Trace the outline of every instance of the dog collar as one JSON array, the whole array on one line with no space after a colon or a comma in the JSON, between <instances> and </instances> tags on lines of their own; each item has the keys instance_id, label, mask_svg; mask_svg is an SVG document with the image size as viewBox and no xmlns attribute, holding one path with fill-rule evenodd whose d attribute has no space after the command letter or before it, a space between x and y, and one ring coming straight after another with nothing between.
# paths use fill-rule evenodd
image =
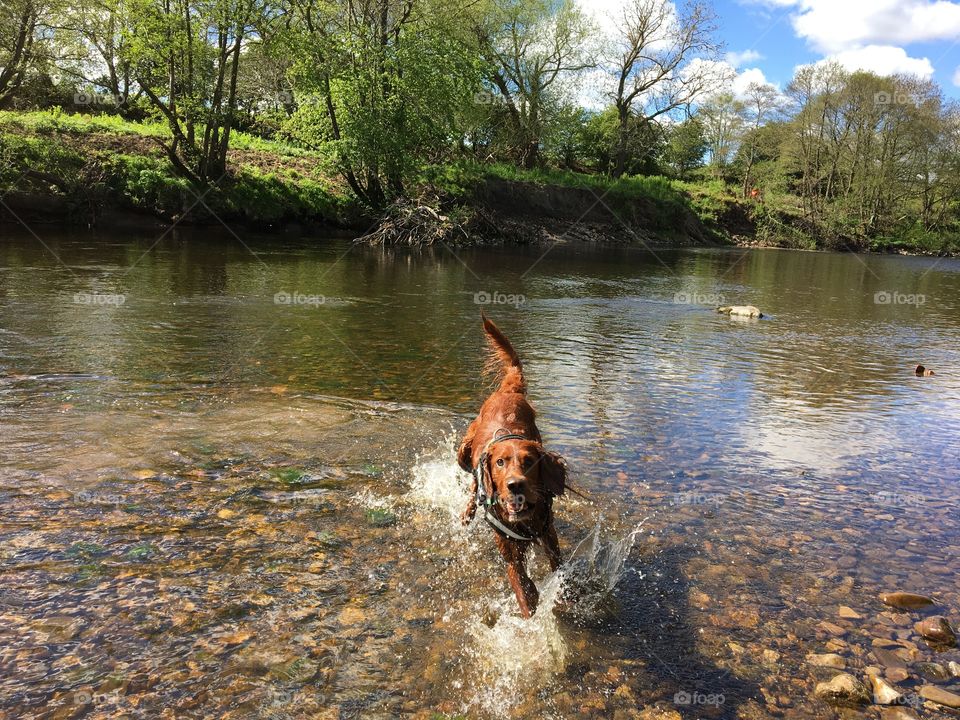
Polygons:
<instances>
[{"instance_id":1,"label":"dog collar","mask_svg":"<svg viewBox=\"0 0 960 720\"><path fill-rule=\"evenodd\" d=\"M525 537L508 528L491 510L496 502L496 492L491 479L489 496L487 492L487 475L485 471L490 447L499 442L512 439L529 440L525 435L514 433L506 433L502 435L496 435L485 446L473 471L477 481L477 502L484 510L484 519L492 528L501 533L516 540L527 542L535 541L536 537Z\"/></svg>"}]
</instances>

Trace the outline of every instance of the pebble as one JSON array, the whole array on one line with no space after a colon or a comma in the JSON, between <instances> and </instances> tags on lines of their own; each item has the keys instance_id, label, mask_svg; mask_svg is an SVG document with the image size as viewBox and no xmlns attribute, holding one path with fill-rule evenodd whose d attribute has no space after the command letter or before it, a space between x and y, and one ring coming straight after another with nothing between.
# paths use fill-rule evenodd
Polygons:
<instances>
[{"instance_id":1,"label":"pebble","mask_svg":"<svg viewBox=\"0 0 960 720\"><path fill-rule=\"evenodd\" d=\"M848 631L844 628L828 621L821 621L818 625L818 627L832 635L840 636L845 635Z\"/></svg>"},{"instance_id":2,"label":"pebble","mask_svg":"<svg viewBox=\"0 0 960 720\"><path fill-rule=\"evenodd\" d=\"M953 661L949 661L947 665L949 671L952 676L960 678L960 663Z\"/></svg>"},{"instance_id":3,"label":"pebble","mask_svg":"<svg viewBox=\"0 0 960 720\"><path fill-rule=\"evenodd\" d=\"M952 708L960 708L960 695L956 694L935 686L925 685L920 688L919 693L923 698L940 705Z\"/></svg>"},{"instance_id":4,"label":"pebble","mask_svg":"<svg viewBox=\"0 0 960 720\"><path fill-rule=\"evenodd\" d=\"M910 677L910 673L904 668L898 668L887 668L884 674L886 678L893 682L901 682L906 680Z\"/></svg>"},{"instance_id":5,"label":"pebble","mask_svg":"<svg viewBox=\"0 0 960 720\"><path fill-rule=\"evenodd\" d=\"M863 683L852 675L845 673L840 673L829 681L818 683L815 689L816 696L832 704L841 705L851 705L868 704L871 700L871 693Z\"/></svg>"},{"instance_id":6,"label":"pebble","mask_svg":"<svg viewBox=\"0 0 960 720\"><path fill-rule=\"evenodd\" d=\"M946 668L938 663L928 662L921 662L916 664L916 670L927 679L935 681L943 681L949 679L950 674Z\"/></svg>"},{"instance_id":7,"label":"pebble","mask_svg":"<svg viewBox=\"0 0 960 720\"><path fill-rule=\"evenodd\" d=\"M877 647L873 647L872 653L882 665L888 668L906 668L906 662L899 653L893 650Z\"/></svg>"},{"instance_id":8,"label":"pebble","mask_svg":"<svg viewBox=\"0 0 960 720\"><path fill-rule=\"evenodd\" d=\"M857 620L862 619L861 615L851 608L847 606L840 606L838 611L839 617L847 619L853 619Z\"/></svg>"},{"instance_id":9,"label":"pebble","mask_svg":"<svg viewBox=\"0 0 960 720\"><path fill-rule=\"evenodd\" d=\"M902 693L896 689L886 681L878 676L872 675L870 679L873 690L873 700L875 704L884 705L891 705L899 702L902 697Z\"/></svg>"},{"instance_id":10,"label":"pebble","mask_svg":"<svg viewBox=\"0 0 960 720\"><path fill-rule=\"evenodd\" d=\"M936 615L924 619L914 624L914 630L924 638L932 643L951 647L955 647L957 643L957 637L948 620L942 616Z\"/></svg>"},{"instance_id":11,"label":"pebble","mask_svg":"<svg viewBox=\"0 0 960 720\"><path fill-rule=\"evenodd\" d=\"M806 656L807 663L820 667L828 667L838 669L843 669L847 666L845 659L839 655L834 653L829 653L819 654L811 653Z\"/></svg>"},{"instance_id":12,"label":"pebble","mask_svg":"<svg viewBox=\"0 0 960 720\"><path fill-rule=\"evenodd\" d=\"M896 708L885 708L881 711L880 720L918 720L918 716L911 711L904 708Z\"/></svg>"},{"instance_id":13,"label":"pebble","mask_svg":"<svg viewBox=\"0 0 960 720\"><path fill-rule=\"evenodd\" d=\"M894 592L880 593L879 598L882 603L895 608L912 610L932 606L935 602L929 597L913 593L898 591Z\"/></svg>"}]
</instances>

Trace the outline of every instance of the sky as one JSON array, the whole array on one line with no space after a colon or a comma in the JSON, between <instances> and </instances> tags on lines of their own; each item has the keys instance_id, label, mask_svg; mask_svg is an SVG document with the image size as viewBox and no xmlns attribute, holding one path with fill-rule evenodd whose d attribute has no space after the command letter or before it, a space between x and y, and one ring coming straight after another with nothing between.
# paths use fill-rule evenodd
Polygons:
<instances>
[{"instance_id":1,"label":"sky","mask_svg":"<svg viewBox=\"0 0 960 720\"><path fill-rule=\"evenodd\" d=\"M726 45L727 59L741 72L762 73L766 80L782 88L788 83L797 65L812 63L825 58L834 58L849 69L867 69L883 75L902 72L935 79L948 96L960 99L960 3L946 0L715 0L714 8L720 20L720 36Z\"/></svg>"},{"instance_id":2,"label":"sky","mask_svg":"<svg viewBox=\"0 0 960 720\"><path fill-rule=\"evenodd\" d=\"M798 66L833 58L850 70L863 69L882 75L906 73L934 79L947 97L960 99L960 0L712 0L719 23L718 39L724 43L724 59L737 73L732 89L742 92L750 82L769 82L783 91ZM611 30L609 18L622 14L623 4L631 0L581 0L581 6L607 31Z\"/></svg>"}]
</instances>

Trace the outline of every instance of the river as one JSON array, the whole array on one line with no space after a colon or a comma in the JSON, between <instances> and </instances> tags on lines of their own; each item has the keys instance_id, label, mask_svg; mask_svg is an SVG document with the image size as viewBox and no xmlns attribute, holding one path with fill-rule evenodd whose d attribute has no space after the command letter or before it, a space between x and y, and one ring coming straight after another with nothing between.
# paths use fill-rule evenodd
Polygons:
<instances>
[{"instance_id":1,"label":"river","mask_svg":"<svg viewBox=\"0 0 960 720\"><path fill-rule=\"evenodd\" d=\"M956 689L957 678L925 679L922 663L960 660L960 653L932 649L911 630L917 616L880 605L878 592L900 589L930 594L955 622L960 612L960 472L960 261L948 259L756 250L553 247L401 250L355 247L345 241L173 232L163 237L42 230L38 236L2 230L0 243L0 717L618 718L822 718L834 712L813 696L814 685L835 673L807 663L807 654L836 652L855 675L878 662L876 646L909 654L909 677L896 682L909 700L924 681ZM546 445L568 459L573 483L589 497L567 496L555 506L567 575L551 577L541 556L531 566L546 600L532 622L521 622L487 528L459 526L467 479L454 465L454 446L485 394L481 308L499 324L522 356ZM748 321L715 313L715 304L756 304L767 317ZM917 378L918 362L937 373ZM846 717L877 717L864 708Z\"/></svg>"}]
</instances>

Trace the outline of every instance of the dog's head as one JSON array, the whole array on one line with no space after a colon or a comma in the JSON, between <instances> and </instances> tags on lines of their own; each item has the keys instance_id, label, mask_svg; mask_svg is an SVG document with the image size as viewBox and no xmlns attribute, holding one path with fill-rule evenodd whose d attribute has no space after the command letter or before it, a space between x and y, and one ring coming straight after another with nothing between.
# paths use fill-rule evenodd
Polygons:
<instances>
[{"instance_id":1,"label":"dog's head","mask_svg":"<svg viewBox=\"0 0 960 720\"><path fill-rule=\"evenodd\" d=\"M562 457L555 453L545 451L539 443L528 440L511 439L495 443L489 448L487 460L488 471L498 502L509 521L519 521L529 516L537 506L546 502L549 498L562 495L566 486L566 464Z\"/></svg>"}]
</instances>

